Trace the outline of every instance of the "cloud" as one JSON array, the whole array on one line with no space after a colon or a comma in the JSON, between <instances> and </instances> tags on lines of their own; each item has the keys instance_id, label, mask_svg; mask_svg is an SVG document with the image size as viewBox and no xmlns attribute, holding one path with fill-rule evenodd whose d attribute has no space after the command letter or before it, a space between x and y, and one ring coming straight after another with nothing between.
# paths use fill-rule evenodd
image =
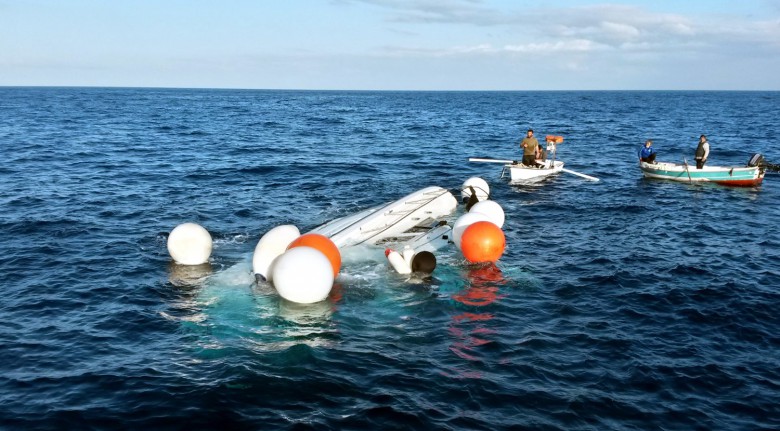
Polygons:
<instances>
[{"instance_id":1,"label":"cloud","mask_svg":"<svg viewBox=\"0 0 780 431\"><path fill-rule=\"evenodd\" d=\"M483 6L481 0L341 0L341 3L354 4L367 4L393 11L388 20L399 23L430 23L465 24L483 26L499 25L507 23L506 15L502 11Z\"/></svg>"},{"instance_id":2,"label":"cloud","mask_svg":"<svg viewBox=\"0 0 780 431\"><path fill-rule=\"evenodd\" d=\"M547 30L551 35L561 37L586 37L599 43L610 45L617 47L629 43L649 43L663 40L672 43L694 37L700 32L695 22L681 15L654 13L635 6L619 5L594 5L570 8L560 8L553 11L537 11L536 14L554 12L556 25Z\"/></svg>"},{"instance_id":3,"label":"cloud","mask_svg":"<svg viewBox=\"0 0 780 431\"><path fill-rule=\"evenodd\" d=\"M618 39L622 39L631 40L640 37L641 33L639 29L633 25L606 21L599 24L604 34L609 34Z\"/></svg>"},{"instance_id":4,"label":"cloud","mask_svg":"<svg viewBox=\"0 0 780 431\"><path fill-rule=\"evenodd\" d=\"M575 39L552 42L532 43L517 45L508 45L504 46L503 51L509 52L526 53L547 53L551 54L565 52L588 52L604 50L609 50L608 46L585 39Z\"/></svg>"},{"instance_id":5,"label":"cloud","mask_svg":"<svg viewBox=\"0 0 780 431\"><path fill-rule=\"evenodd\" d=\"M524 54L545 55L553 55L563 53L584 53L614 50L611 47L585 39L576 39L561 41L539 42L498 46L486 43L474 45L448 47L443 49L421 48L412 48L397 46L384 46L382 56L397 57L456 57L479 56L500 56Z\"/></svg>"},{"instance_id":6,"label":"cloud","mask_svg":"<svg viewBox=\"0 0 780 431\"><path fill-rule=\"evenodd\" d=\"M520 8L501 10L490 7L478 0L342 0L344 4L368 4L388 11L388 21L401 25L411 23L500 28L503 34L518 35L516 41L505 41L508 46L520 46L536 43L551 44L555 47L558 41L575 45L582 40L589 40L596 46L606 45L618 49L630 49L640 47L672 50L678 47L709 46L716 48L725 45L758 43L769 47L780 45L780 19L753 19L744 17L709 14L690 17L677 13L657 13L640 6L613 4L599 4L569 7L548 7ZM780 5L780 1L774 0L774 6ZM475 41L475 46L483 45Z\"/></svg>"}]
</instances>

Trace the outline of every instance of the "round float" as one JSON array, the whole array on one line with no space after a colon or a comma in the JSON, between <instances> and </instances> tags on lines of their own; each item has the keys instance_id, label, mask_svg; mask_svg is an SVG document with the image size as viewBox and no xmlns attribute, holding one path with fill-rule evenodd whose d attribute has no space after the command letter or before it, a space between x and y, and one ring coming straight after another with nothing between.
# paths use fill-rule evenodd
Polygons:
<instances>
[{"instance_id":1,"label":"round float","mask_svg":"<svg viewBox=\"0 0 780 431\"><path fill-rule=\"evenodd\" d=\"M300 236L299 229L293 225L281 225L272 229L262 236L255 248L252 262L254 274L270 281L271 271L271 267L275 259L284 253L290 243Z\"/></svg>"},{"instance_id":2,"label":"round float","mask_svg":"<svg viewBox=\"0 0 780 431\"><path fill-rule=\"evenodd\" d=\"M497 202L490 200L485 200L477 203L469 209L469 213L479 213L487 215L494 224L501 228L503 227L505 220L505 213L501 206Z\"/></svg>"},{"instance_id":3,"label":"round float","mask_svg":"<svg viewBox=\"0 0 780 431\"><path fill-rule=\"evenodd\" d=\"M494 262L500 258L505 249L505 236L502 230L492 222L488 221L479 221L470 225L464 230L461 240L461 249L464 256L468 261L473 263Z\"/></svg>"},{"instance_id":4,"label":"round float","mask_svg":"<svg viewBox=\"0 0 780 431\"><path fill-rule=\"evenodd\" d=\"M188 222L176 226L170 233L167 240L167 248L171 257L176 262L183 265L199 265L207 262L212 251L213 243L212 238L206 229L195 223Z\"/></svg>"},{"instance_id":5,"label":"round float","mask_svg":"<svg viewBox=\"0 0 780 431\"><path fill-rule=\"evenodd\" d=\"M452 240L460 250L461 247L461 238L466 228L473 223L480 221L489 221L491 220L489 216L485 214L476 212L471 212L464 214L457 219L453 225L452 232Z\"/></svg>"},{"instance_id":6,"label":"round float","mask_svg":"<svg viewBox=\"0 0 780 431\"><path fill-rule=\"evenodd\" d=\"M289 301L306 304L315 303L326 299L334 283L333 271L330 260L319 250L306 246L298 246L286 251L274 261L272 271L273 284L280 296Z\"/></svg>"},{"instance_id":7,"label":"round float","mask_svg":"<svg viewBox=\"0 0 780 431\"><path fill-rule=\"evenodd\" d=\"M480 201L487 200L489 196L490 190L488 183L483 179L478 177L470 177L465 181L461 187L461 196L463 201L468 201L472 194L471 188L473 188L476 194L476 198Z\"/></svg>"},{"instance_id":8,"label":"round float","mask_svg":"<svg viewBox=\"0 0 780 431\"><path fill-rule=\"evenodd\" d=\"M320 251L328 258L332 266L334 279L338 275L341 265L341 256L338 247L327 237L323 235L315 233L307 233L295 239L288 245L287 250L289 250L295 247L304 246L311 247Z\"/></svg>"}]
</instances>

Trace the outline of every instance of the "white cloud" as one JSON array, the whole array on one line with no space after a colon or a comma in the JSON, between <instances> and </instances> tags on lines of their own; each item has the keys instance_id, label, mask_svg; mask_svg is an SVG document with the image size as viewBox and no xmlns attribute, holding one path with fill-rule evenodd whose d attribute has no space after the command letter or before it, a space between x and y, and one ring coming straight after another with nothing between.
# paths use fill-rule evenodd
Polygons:
<instances>
[{"instance_id":1,"label":"white cloud","mask_svg":"<svg viewBox=\"0 0 780 431\"><path fill-rule=\"evenodd\" d=\"M384 8L393 12L389 19L396 22L410 23L414 22L427 23L451 23L481 25L493 25L505 22L504 15L501 11L483 6L481 1L477 0L342 0L342 3L359 3L368 4Z\"/></svg>"},{"instance_id":2,"label":"white cloud","mask_svg":"<svg viewBox=\"0 0 780 431\"><path fill-rule=\"evenodd\" d=\"M671 44L693 37L698 33L696 26L693 21L681 15L653 13L639 7L622 5L595 5L572 8L561 8L554 11L558 25L550 29L553 34L562 37L586 37L600 43L612 45L617 47L627 43L636 43L664 41Z\"/></svg>"},{"instance_id":3,"label":"white cloud","mask_svg":"<svg viewBox=\"0 0 780 431\"><path fill-rule=\"evenodd\" d=\"M565 40L553 42L531 43L516 45L508 45L503 48L503 51L509 52L545 54L551 54L563 52L588 52L609 49L606 45L596 43L590 40L584 39L575 39L571 40Z\"/></svg>"},{"instance_id":4,"label":"white cloud","mask_svg":"<svg viewBox=\"0 0 780 431\"><path fill-rule=\"evenodd\" d=\"M601 23L601 28L606 34L610 34L614 37L618 39L626 40L630 40L638 38L641 34L640 30L635 27L635 26L627 24L606 21Z\"/></svg>"},{"instance_id":5,"label":"white cloud","mask_svg":"<svg viewBox=\"0 0 780 431\"><path fill-rule=\"evenodd\" d=\"M420 48L411 48L395 46L384 46L381 56L398 57L410 56L417 57L462 57L480 55L532 54L537 55L551 55L559 53L585 53L599 51L614 50L609 46L596 43L586 39L575 39L571 40L564 40L497 46L487 43L464 46L457 46L440 49Z\"/></svg>"},{"instance_id":6,"label":"white cloud","mask_svg":"<svg viewBox=\"0 0 780 431\"><path fill-rule=\"evenodd\" d=\"M547 7L525 8L518 6L514 9L501 10L489 7L481 1L471 0L342 0L349 4L361 3L383 8L389 12L388 19L400 26L408 23L500 28L503 34L515 34L526 40L505 41L507 45L524 45L541 40L555 39L560 41L586 39L598 45L609 45L621 50L634 46L656 46L662 49L673 49L678 46L696 44L700 46L742 43L780 44L780 19L765 20L738 16L700 15L692 17L677 13L658 13L639 6L614 4L600 4L571 7Z\"/></svg>"}]
</instances>

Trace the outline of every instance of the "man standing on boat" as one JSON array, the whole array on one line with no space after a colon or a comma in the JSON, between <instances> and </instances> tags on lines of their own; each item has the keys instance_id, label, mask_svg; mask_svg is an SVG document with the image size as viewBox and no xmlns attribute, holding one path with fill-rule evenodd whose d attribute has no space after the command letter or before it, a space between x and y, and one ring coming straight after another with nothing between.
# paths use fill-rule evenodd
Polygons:
<instances>
[{"instance_id":1,"label":"man standing on boat","mask_svg":"<svg viewBox=\"0 0 780 431\"><path fill-rule=\"evenodd\" d=\"M709 153L709 144L705 135L701 135L699 141L695 154L696 165L697 169L702 169L708 157Z\"/></svg>"},{"instance_id":2,"label":"man standing on boat","mask_svg":"<svg viewBox=\"0 0 780 431\"><path fill-rule=\"evenodd\" d=\"M537 139L533 136L534 134L533 129L528 129L526 137L522 141L520 146L523 152L522 164L531 167L537 167L536 158L537 154L537 150L539 146Z\"/></svg>"}]
</instances>

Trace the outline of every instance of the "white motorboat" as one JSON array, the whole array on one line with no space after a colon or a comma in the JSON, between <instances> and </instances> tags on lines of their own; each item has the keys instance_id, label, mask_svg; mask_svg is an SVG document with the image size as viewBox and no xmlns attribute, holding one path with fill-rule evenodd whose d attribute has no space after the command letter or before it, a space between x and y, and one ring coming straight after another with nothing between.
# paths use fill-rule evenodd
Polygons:
<instances>
[{"instance_id":1,"label":"white motorboat","mask_svg":"<svg viewBox=\"0 0 780 431\"><path fill-rule=\"evenodd\" d=\"M448 190L435 186L431 186L412 193L396 201L368 209L352 215L333 220L312 230L311 233L317 233L328 237L340 248L361 245L373 245L400 244L409 245L417 251L427 250L431 251L447 245L451 227L445 223L440 223L441 219L453 213L457 206L457 200Z\"/></svg>"}]
</instances>

